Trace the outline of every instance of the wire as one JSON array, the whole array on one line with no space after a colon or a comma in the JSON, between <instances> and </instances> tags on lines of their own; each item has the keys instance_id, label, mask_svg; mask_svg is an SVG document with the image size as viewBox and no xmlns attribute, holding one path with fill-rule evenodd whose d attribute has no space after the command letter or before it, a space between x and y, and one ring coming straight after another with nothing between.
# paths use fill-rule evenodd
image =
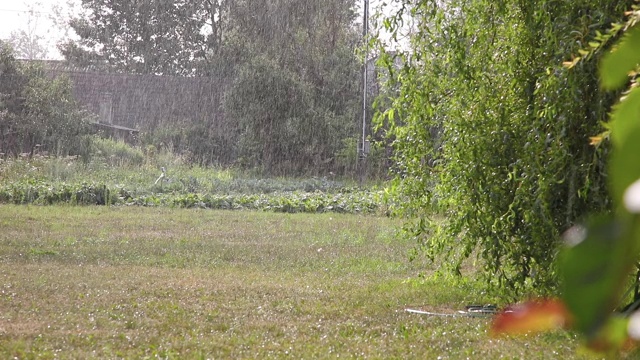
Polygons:
<instances>
[{"instance_id":1,"label":"wire","mask_svg":"<svg viewBox=\"0 0 640 360\"><path fill-rule=\"evenodd\" d=\"M0 12L8 12L25 13L44 14L53 14L53 12L49 11L45 11L27 10L9 9L0 9Z\"/></svg>"}]
</instances>

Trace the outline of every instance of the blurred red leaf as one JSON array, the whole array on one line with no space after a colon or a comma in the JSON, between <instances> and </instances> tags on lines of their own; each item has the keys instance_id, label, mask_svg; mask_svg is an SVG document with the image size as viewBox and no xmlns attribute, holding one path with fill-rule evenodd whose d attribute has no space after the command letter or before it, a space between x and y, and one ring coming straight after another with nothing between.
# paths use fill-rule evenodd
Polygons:
<instances>
[{"instance_id":1,"label":"blurred red leaf","mask_svg":"<svg viewBox=\"0 0 640 360\"><path fill-rule=\"evenodd\" d=\"M560 300L554 299L546 299L548 300L532 301L521 304L515 305L506 309L495 317L492 325L491 332L494 336L502 334L524 334L532 332L540 332L565 327L570 323L570 315L565 305Z\"/></svg>"}]
</instances>

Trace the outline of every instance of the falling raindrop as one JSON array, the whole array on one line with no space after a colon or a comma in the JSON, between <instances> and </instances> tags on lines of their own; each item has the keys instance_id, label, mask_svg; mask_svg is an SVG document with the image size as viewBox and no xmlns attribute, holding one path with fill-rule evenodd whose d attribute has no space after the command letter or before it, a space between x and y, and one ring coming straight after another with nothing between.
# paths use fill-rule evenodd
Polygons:
<instances>
[{"instance_id":1,"label":"falling raindrop","mask_svg":"<svg viewBox=\"0 0 640 360\"><path fill-rule=\"evenodd\" d=\"M370 125L372 96L367 100L367 93L374 91L375 68L368 61L363 75L360 53L368 21L368 0L332 0L317 2L298 0L266 0L255 2L223 0L186 2L170 2L162 0L114 1L83 0L67 17L59 8L55 13L62 33L75 34L64 38L58 46L64 58L37 62L44 70L43 82L59 78L61 91L73 95L63 99L45 87L57 104L68 104L67 108L38 109L44 114L75 114L64 119L45 115L38 118L52 120L34 131L47 127L63 140L21 135L11 138L18 128L6 120L1 123L0 153L33 153L37 150L52 153L81 153L77 139L78 134L95 133L127 142L153 153L168 151L197 164L231 166L251 169L266 175L354 175L360 142L361 157L369 150ZM10 99L2 104L10 114L19 112L7 104L25 88L29 62L18 61L3 44L1 92Z\"/></svg>"}]
</instances>

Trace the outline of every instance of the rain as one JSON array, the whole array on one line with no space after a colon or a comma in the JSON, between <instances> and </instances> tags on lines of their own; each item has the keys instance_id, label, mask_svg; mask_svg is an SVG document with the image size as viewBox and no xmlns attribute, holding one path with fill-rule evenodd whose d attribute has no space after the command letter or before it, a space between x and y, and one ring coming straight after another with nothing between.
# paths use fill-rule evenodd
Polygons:
<instances>
[{"instance_id":1,"label":"rain","mask_svg":"<svg viewBox=\"0 0 640 360\"><path fill-rule=\"evenodd\" d=\"M640 7L631 0L586 0L578 3L549 0L8 0L0 1L0 358L427 358L571 358L589 348L605 355L638 358L640 291L640 170L638 166L640 93Z\"/></svg>"},{"instance_id":2,"label":"rain","mask_svg":"<svg viewBox=\"0 0 640 360\"><path fill-rule=\"evenodd\" d=\"M378 177L387 165L382 155L371 162L364 161L371 150L373 102L379 86L371 50L366 44L371 35L368 26L363 26L363 16L373 23L380 10L368 1L336 0L317 2L294 0L234 1L167 1L155 0L106 2L97 0L53 4L50 9L38 2L19 12L27 26L13 31L3 43L11 45L18 63L40 66L46 77L69 81L73 100L86 115L78 123L77 133L94 133L124 141L138 147L171 152L194 164L242 168L266 176L336 176L353 178L366 176L365 164ZM49 141L26 134L11 138L6 134L15 133L11 124L5 122L0 143L0 154L32 154L36 150L69 155L82 155L59 141ZM80 129L86 121L91 129ZM42 24L48 29L43 35Z\"/></svg>"}]
</instances>

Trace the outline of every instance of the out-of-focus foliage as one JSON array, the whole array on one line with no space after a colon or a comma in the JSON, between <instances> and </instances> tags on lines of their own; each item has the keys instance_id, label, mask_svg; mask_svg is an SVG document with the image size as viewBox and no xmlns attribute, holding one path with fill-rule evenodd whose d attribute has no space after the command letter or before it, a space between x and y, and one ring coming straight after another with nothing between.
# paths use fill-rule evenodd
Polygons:
<instances>
[{"instance_id":1,"label":"out-of-focus foliage","mask_svg":"<svg viewBox=\"0 0 640 360\"><path fill-rule=\"evenodd\" d=\"M600 92L595 61L582 62L570 73L561 64L588 43L589 38L619 18L632 1L588 0L565 2L544 0L530 1L453 0L446 1L403 1L399 14L383 23L392 33L400 31L403 15L410 13L419 26L410 39L410 51L383 55L398 93L390 109L378 117L379 124L389 128L388 134L395 146L396 193L407 200L404 211L421 219L407 229L429 257L445 256L455 272L459 271L460 261L476 254L482 261L487 282L515 295L527 291L545 292L554 288L557 277L554 265L559 236L589 212L608 210L612 204L606 191L605 162L608 146L591 147L587 138L599 132L616 95ZM423 209L433 209L434 205L447 216L444 221L431 226ZM400 56L403 64L401 71L393 71L394 56ZM591 59L596 60L601 56L597 52Z\"/></svg>"},{"instance_id":2,"label":"out-of-focus foliage","mask_svg":"<svg viewBox=\"0 0 640 360\"><path fill-rule=\"evenodd\" d=\"M11 49L7 44L0 42L0 153L16 155L23 153L32 154L39 151L62 155L87 153L89 144L86 136L89 132L87 115L74 101L68 80L63 78L50 79L38 66L21 64L14 57Z\"/></svg>"}]
</instances>

